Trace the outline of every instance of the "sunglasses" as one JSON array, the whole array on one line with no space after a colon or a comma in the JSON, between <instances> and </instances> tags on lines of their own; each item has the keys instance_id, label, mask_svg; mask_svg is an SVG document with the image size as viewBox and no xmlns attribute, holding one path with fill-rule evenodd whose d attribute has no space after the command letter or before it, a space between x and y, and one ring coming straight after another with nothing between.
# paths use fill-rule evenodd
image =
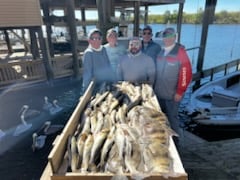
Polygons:
<instances>
[{"instance_id":1,"label":"sunglasses","mask_svg":"<svg viewBox=\"0 0 240 180\"><path fill-rule=\"evenodd\" d=\"M149 32L143 32L143 35L151 35L153 33Z\"/></svg>"},{"instance_id":2,"label":"sunglasses","mask_svg":"<svg viewBox=\"0 0 240 180\"><path fill-rule=\"evenodd\" d=\"M103 38L99 37L91 37L90 39L94 41L100 40L99 41Z\"/></svg>"}]
</instances>

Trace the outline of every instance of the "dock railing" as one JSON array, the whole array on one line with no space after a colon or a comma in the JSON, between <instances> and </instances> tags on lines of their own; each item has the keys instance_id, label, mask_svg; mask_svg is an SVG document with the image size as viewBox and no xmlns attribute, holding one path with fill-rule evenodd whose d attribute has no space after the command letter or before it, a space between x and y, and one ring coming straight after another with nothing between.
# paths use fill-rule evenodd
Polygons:
<instances>
[{"instance_id":1,"label":"dock railing","mask_svg":"<svg viewBox=\"0 0 240 180\"><path fill-rule=\"evenodd\" d=\"M31 61L33 60L19 60L17 61L12 61L8 63L0 64L0 86L1 86L13 83L25 81L41 79L45 79L45 72L42 60L37 60Z\"/></svg>"},{"instance_id":2,"label":"dock railing","mask_svg":"<svg viewBox=\"0 0 240 180\"><path fill-rule=\"evenodd\" d=\"M46 73L42 59L35 60L29 59L26 60L14 60L7 62L9 63L4 63L0 64L0 88L15 83L31 81L42 80L47 80ZM54 77L55 78L65 77L73 75L72 59L71 56L60 56L55 58L54 57L51 61L52 69L53 69Z\"/></svg>"},{"instance_id":3,"label":"dock railing","mask_svg":"<svg viewBox=\"0 0 240 180\"><path fill-rule=\"evenodd\" d=\"M202 71L194 73L193 76L192 82L195 82L200 81L200 84L199 86L194 86L193 89L194 90L198 88L202 85L215 79L217 75L219 78L219 74L221 74L221 76L224 76L230 73L240 70L240 59L237 59L230 62L217 66L212 68L206 69ZM202 79L203 80L203 79L205 80L201 82Z\"/></svg>"}]
</instances>

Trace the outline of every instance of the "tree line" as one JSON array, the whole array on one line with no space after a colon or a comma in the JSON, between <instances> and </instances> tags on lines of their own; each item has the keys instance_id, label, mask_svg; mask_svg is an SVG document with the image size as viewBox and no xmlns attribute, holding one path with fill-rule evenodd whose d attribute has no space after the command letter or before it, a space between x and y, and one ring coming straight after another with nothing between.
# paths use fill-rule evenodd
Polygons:
<instances>
[{"instance_id":1,"label":"tree line","mask_svg":"<svg viewBox=\"0 0 240 180\"><path fill-rule=\"evenodd\" d=\"M217 13L215 13L213 21L214 24L240 24L240 11L238 12L229 12L225 10ZM173 23L177 23L178 11L176 10L172 11L167 10L161 15L149 15L148 18L148 23L159 24ZM201 24L203 19L204 11L202 8L199 8L195 14L188 14L184 12L183 15L182 23L189 24ZM143 17L140 17L141 23L143 23Z\"/></svg>"}]
</instances>

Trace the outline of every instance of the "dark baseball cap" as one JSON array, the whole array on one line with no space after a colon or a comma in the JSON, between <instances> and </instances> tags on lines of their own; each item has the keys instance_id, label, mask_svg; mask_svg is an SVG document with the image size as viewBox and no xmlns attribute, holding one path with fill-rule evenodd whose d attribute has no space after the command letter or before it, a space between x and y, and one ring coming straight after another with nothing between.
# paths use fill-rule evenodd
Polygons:
<instances>
[{"instance_id":1,"label":"dark baseball cap","mask_svg":"<svg viewBox=\"0 0 240 180\"><path fill-rule=\"evenodd\" d=\"M147 25L143 28L143 31L148 30L152 33L152 29L151 26Z\"/></svg>"}]
</instances>

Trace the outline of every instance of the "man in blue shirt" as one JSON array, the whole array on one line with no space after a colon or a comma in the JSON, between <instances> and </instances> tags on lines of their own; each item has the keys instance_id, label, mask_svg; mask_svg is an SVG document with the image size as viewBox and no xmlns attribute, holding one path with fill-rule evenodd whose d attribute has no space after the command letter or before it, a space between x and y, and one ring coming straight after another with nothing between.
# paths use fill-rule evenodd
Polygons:
<instances>
[{"instance_id":1,"label":"man in blue shirt","mask_svg":"<svg viewBox=\"0 0 240 180\"><path fill-rule=\"evenodd\" d=\"M144 27L143 30L142 48L142 52L147 55L151 57L154 61L154 63L156 63L156 59L157 55L161 50L161 46L152 40L152 36L153 36L152 32L152 28L148 25Z\"/></svg>"}]
</instances>

